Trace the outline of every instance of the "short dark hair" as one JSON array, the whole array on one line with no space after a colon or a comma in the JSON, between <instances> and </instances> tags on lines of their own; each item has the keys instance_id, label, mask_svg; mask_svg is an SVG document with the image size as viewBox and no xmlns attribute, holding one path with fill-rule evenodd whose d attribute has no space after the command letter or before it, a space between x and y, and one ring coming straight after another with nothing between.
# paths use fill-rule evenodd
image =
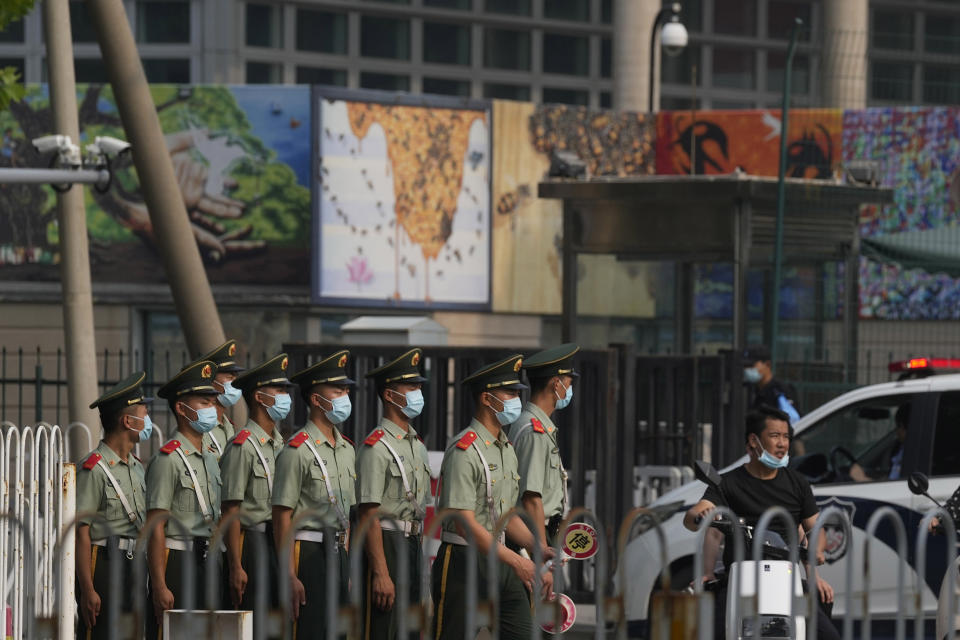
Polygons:
<instances>
[{"instance_id":1,"label":"short dark hair","mask_svg":"<svg viewBox=\"0 0 960 640\"><path fill-rule=\"evenodd\" d=\"M555 376L548 376L544 377L534 377L528 379L531 395L535 395L545 390L551 381Z\"/></svg>"},{"instance_id":2,"label":"short dark hair","mask_svg":"<svg viewBox=\"0 0 960 640\"><path fill-rule=\"evenodd\" d=\"M745 441L749 443L749 436L752 434L759 437L767 426L767 421L772 419L786 422L789 426L790 420L788 415L778 409L765 405L761 405L747 414L745 424ZM792 427L790 433L792 437Z\"/></svg>"},{"instance_id":3,"label":"short dark hair","mask_svg":"<svg viewBox=\"0 0 960 640\"><path fill-rule=\"evenodd\" d=\"M905 429L909 428L910 417L911 413L911 402L906 402L898 408L895 414L895 424Z\"/></svg>"},{"instance_id":4,"label":"short dark hair","mask_svg":"<svg viewBox=\"0 0 960 640\"><path fill-rule=\"evenodd\" d=\"M105 410L103 407L100 407L100 418L101 424L105 433L113 432L115 430L119 428L119 426L122 414L124 408L109 408Z\"/></svg>"}]
</instances>

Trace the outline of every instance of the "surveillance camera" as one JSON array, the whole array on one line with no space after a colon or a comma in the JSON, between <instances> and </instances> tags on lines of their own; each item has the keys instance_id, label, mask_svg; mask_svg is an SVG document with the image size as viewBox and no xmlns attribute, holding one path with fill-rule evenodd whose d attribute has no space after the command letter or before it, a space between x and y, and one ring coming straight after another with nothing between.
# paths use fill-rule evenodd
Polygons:
<instances>
[{"instance_id":1,"label":"surveillance camera","mask_svg":"<svg viewBox=\"0 0 960 640\"><path fill-rule=\"evenodd\" d=\"M94 141L93 146L97 147L103 154L109 157L116 157L130 150L131 146L128 142L115 138L107 136L97 136Z\"/></svg>"},{"instance_id":2,"label":"surveillance camera","mask_svg":"<svg viewBox=\"0 0 960 640\"><path fill-rule=\"evenodd\" d=\"M688 43L688 34L686 28L675 18L664 25L661 34L661 42L665 53L669 56L675 56L681 53Z\"/></svg>"},{"instance_id":3,"label":"surveillance camera","mask_svg":"<svg viewBox=\"0 0 960 640\"><path fill-rule=\"evenodd\" d=\"M67 136L63 135L49 135L33 139L32 144L39 153L44 154L54 152L60 152L68 148L72 143L71 139Z\"/></svg>"}]
</instances>

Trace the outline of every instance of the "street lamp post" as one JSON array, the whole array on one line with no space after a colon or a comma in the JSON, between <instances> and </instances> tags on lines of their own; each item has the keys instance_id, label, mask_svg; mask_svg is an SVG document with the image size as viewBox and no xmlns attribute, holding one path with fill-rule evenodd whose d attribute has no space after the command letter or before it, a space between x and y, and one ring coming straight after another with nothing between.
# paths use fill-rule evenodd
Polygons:
<instances>
[{"instance_id":1,"label":"street lamp post","mask_svg":"<svg viewBox=\"0 0 960 640\"><path fill-rule=\"evenodd\" d=\"M661 39L665 53L672 56L677 55L686 47L688 40L687 30L680 21L681 3L674 2L660 10L656 16L651 31L649 89L649 114L655 111L654 102L656 75L655 76L656 44L657 36L662 27Z\"/></svg>"}]
</instances>

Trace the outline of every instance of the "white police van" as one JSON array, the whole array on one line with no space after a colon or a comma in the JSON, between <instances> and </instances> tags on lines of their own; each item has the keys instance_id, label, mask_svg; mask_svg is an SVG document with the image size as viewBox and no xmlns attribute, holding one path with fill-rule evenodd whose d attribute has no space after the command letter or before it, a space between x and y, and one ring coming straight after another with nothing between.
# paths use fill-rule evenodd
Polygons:
<instances>
[{"instance_id":1,"label":"white police van","mask_svg":"<svg viewBox=\"0 0 960 640\"><path fill-rule=\"evenodd\" d=\"M890 365L890 371L902 373L899 381L873 385L851 391L810 412L796 423L790 466L810 479L821 511L830 505L846 510L853 525L852 537L833 529L828 537L827 563L818 571L836 589L834 620L840 620L849 607L857 621L863 616L863 547L868 519L879 507L890 506L900 515L907 529L906 594L916 591L918 580L915 557L919 523L924 513L933 506L927 498L915 496L908 489L906 479L912 471L921 471L930 477L930 495L943 502L960 486L960 374L931 375L960 369L960 360L919 358ZM646 637L649 598L660 582L661 556L657 535L652 529L631 541L624 552L625 602L629 637ZM870 550L870 609L875 637L891 632L897 611L902 608L911 617L913 602L899 602L896 589L898 554L892 526L882 525ZM679 502L684 506L662 520L674 586L683 585L702 573L702 568L694 568L695 534L682 527L683 512L701 498L706 485L694 481L662 496L651 505L651 509ZM931 636L937 608L937 596L945 571L945 538L940 536L929 538L922 603ZM907 404L909 416L898 480L889 479L892 457L897 448L896 412ZM867 473L867 481L853 482L850 475L854 464ZM846 567L852 558L855 563L853 585L846 586ZM729 469L747 462L745 455Z\"/></svg>"}]
</instances>

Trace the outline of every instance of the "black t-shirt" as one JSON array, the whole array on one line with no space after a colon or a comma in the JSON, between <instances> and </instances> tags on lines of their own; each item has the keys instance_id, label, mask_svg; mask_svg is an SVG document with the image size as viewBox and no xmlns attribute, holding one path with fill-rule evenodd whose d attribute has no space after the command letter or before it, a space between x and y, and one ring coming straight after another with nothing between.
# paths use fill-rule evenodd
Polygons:
<instances>
[{"instance_id":1,"label":"black t-shirt","mask_svg":"<svg viewBox=\"0 0 960 640\"><path fill-rule=\"evenodd\" d=\"M757 387L756 392L754 397L753 408L757 408L763 405L777 409L780 409L779 397L782 395L786 397L799 413L799 408L796 403L796 394L792 385L780 381L773 377L767 384L762 387Z\"/></svg>"},{"instance_id":2,"label":"black t-shirt","mask_svg":"<svg viewBox=\"0 0 960 640\"><path fill-rule=\"evenodd\" d=\"M755 526L765 511L774 506L783 506L789 513L798 527L803 520L817 514L819 510L810 486L806 479L791 469L779 469L775 477L769 480L763 480L755 477L748 472L744 464L720 476L723 496L714 488L708 486L702 498L716 505L726 504L738 517L743 518L747 525ZM778 519L771 523L770 530L779 533L784 540L788 540L785 525ZM733 551L732 545L727 543L724 555L724 564L729 564Z\"/></svg>"}]
</instances>

